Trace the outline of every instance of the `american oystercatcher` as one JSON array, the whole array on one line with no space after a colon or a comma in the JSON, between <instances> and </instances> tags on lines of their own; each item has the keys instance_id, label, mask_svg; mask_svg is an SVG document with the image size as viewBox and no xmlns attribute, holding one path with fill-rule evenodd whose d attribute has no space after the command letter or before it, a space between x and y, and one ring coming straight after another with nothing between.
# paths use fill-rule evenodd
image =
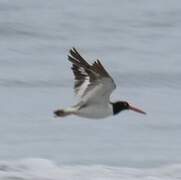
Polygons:
<instances>
[{"instance_id":1,"label":"american oystercatcher","mask_svg":"<svg viewBox=\"0 0 181 180\"><path fill-rule=\"evenodd\" d=\"M145 112L129 104L128 102L124 101L110 102L110 96L112 92L116 87L115 82L109 74L105 69L99 60L97 60L91 65L83 58L75 48L71 48L69 52L68 59L72 64L72 70L74 75L75 81L74 86L75 94L80 97L80 101L75 105L71 107L54 111L55 117L64 117L70 115L76 115L82 117L96 119L104 118L113 115L115 115L124 110L132 110L139 113L146 114Z\"/></svg>"}]
</instances>

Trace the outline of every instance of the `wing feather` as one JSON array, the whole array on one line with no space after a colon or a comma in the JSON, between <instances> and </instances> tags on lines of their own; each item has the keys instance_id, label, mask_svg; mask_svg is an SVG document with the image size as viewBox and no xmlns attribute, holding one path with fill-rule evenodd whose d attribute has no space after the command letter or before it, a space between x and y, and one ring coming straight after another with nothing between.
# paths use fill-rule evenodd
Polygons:
<instances>
[{"instance_id":1,"label":"wing feather","mask_svg":"<svg viewBox=\"0 0 181 180\"><path fill-rule=\"evenodd\" d=\"M72 69L74 76L75 79L74 86L75 93L83 99L87 101L96 101L104 100L108 101L111 93L116 87L116 86L113 79L112 78L103 66L99 60L96 61L91 65L83 58L75 48L71 48L69 52L68 59L72 64ZM101 98L97 98L98 96L100 97L101 95Z\"/></svg>"}]
</instances>

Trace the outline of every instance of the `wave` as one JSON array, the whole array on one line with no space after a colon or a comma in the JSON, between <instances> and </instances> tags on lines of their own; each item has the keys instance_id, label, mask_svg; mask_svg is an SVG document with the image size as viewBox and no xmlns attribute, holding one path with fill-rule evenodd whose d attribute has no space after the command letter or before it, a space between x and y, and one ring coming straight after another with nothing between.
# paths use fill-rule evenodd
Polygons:
<instances>
[{"instance_id":1,"label":"wave","mask_svg":"<svg viewBox=\"0 0 181 180\"><path fill-rule=\"evenodd\" d=\"M129 180L167 180L181 179L181 164L169 165L163 167L151 168L137 168L119 167L100 165L58 165L51 161L45 159L41 159L35 158L37 159L25 159L17 161L0 161L0 180L86 180L122 180L120 179Z\"/></svg>"},{"instance_id":2,"label":"wave","mask_svg":"<svg viewBox=\"0 0 181 180\"><path fill-rule=\"evenodd\" d=\"M158 72L153 73L141 72L142 73L137 72L133 73L125 73L120 74L115 72L114 75L115 81L118 86L129 87L127 88L134 87L140 87L151 88L149 87L158 88L166 88L164 87L173 88L180 88L181 86L181 77L180 79L181 74L179 73L156 73ZM28 88L42 88L40 87L46 88L44 87L52 88L68 86L68 87L72 87L72 79L63 77L63 78L60 82L60 79L38 79L31 79L7 78L0 78L0 87L9 87Z\"/></svg>"}]
</instances>

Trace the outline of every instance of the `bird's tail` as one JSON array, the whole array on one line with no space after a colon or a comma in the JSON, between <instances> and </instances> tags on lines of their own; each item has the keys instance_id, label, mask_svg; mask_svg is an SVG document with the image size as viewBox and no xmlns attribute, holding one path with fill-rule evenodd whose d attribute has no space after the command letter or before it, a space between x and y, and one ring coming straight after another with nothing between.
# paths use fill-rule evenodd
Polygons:
<instances>
[{"instance_id":1,"label":"bird's tail","mask_svg":"<svg viewBox=\"0 0 181 180\"><path fill-rule=\"evenodd\" d=\"M76 110L77 109L72 108L68 108L66 109L59 109L55 111L54 112L55 117L65 117L66 116L75 114Z\"/></svg>"}]
</instances>

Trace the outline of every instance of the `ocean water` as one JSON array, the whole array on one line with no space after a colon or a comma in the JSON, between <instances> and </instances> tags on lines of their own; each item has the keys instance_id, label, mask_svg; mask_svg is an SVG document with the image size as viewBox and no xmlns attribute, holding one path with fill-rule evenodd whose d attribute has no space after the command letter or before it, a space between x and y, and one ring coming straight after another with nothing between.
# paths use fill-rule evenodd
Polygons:
<instances>
[{"instance_id":1,"label":"ocean water","mask_svg":"<svg viewBox=\"0 0 181 180\"><path fill-rule=\"evenodd\" d=\"M167 180L181 179L181 120L180 116L181 88L181 3L177 0L158 0L146 1L142 0L98 1L79 0L75 1L55 0L33 0L29 1L17 0L12 1L0 0L0 116L0 179L5 180L72 180L93 180L100 180L105 179L114 180L118 179L131 180ZM62 119L54 118L53 111L60 107L64 107L74 104L77 100L73 93L73 77L70 69L71 65L67 60L68 50L74 46L92 63L98 57L116 81L117 87L111 97L112 101L120 99L125 100L143 109L147 112L146 116L130 112L124 112L116 116L107 118L103 120L90 120L72 116Z\"/></svg>"}]
</instances>

